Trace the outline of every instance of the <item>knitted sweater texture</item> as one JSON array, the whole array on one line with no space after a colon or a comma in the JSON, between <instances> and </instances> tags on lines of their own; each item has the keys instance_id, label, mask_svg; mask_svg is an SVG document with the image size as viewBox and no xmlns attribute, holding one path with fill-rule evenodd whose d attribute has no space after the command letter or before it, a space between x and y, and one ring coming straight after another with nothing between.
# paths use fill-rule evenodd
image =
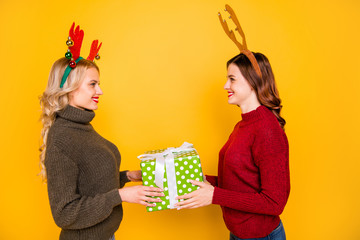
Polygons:
<instances>
[{"instance_id":1,"label":"knitted sweater texture","mask_svg":"<svg viewBox=\"0 0 360 240\"><path fill-rule=\"evenodd\" d=\"M95 116L95 112L78 109L69 105L63 110L57 113L57 117L50 129L48 135L45 161L49 199L52 213L55 223L62 229L59 240L108 240L118 228L123 217L122 202L118 191L127 181L126 172L119 173L121 159L120 154L116 146L99 135L93 128L90 122Z\"/></svg>"},{"instance_id":2,"label":"knitted sweater texture","mask_svg":"<svg viewBox=\"0 0 360 240\"><path fill-rule=\"evenodd\" d=\"M287 138L273 113L264 106L260 106L255 110L242 115L242 119L235 127L228 140L219 153L218 176L206 176L207 179L215 188L212 202L221 206L225 223L228 229L235 235L240 238L261 238L270 234L278 225L280 221L279 215L282 213L288 198L290 190L289 165L289 148Z\"/></svg>"}]
</instances>

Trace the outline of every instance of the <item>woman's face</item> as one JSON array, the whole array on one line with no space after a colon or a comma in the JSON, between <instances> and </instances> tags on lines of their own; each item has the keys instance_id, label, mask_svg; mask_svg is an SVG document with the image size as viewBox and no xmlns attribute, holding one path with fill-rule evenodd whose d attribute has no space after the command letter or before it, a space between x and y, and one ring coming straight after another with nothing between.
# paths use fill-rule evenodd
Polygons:
<instances>
[{"instance_id":1,"label":"woman's face","mask_svg":"<svg viewBox=\"0 0 360 240\"><path fill-rule=\"evenodd\" d=\"M257 100L255 92L249 84L247 80L244 78L236 64L233 64L233 63L229 65L227 75L227 81L225 85L224 84L224 89L227 90L228 94L228 103L240 106L243 110L242 106L247 106L251 105L255 98Z\"/></svg>"},{"instance_id":2,"label":"woman's face","mask_svg":"<svg viewBox=\"0 0 360 240\"><path fill-rule=\"evenodd\" d=\"M81 109L95 110L99 107L97 105L99 100L99 96L103 94L103 93L99 85L100 84L99 75L98 71L94 68L90 68L86 70L85 77L81 84L79 88L70 93L69 94L69 104L74 107Z\"/></svg>"}]
</instances>

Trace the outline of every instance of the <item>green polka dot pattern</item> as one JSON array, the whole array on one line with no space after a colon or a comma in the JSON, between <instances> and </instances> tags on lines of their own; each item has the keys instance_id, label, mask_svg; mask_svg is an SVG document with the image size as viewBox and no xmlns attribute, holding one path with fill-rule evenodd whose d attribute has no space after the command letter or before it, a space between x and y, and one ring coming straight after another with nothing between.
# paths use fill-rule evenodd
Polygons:
<instances>
[{"instance_id":1,"label":"green polka dot pattern","mask_svg":"<svg viewBox=\"0 0 360 240\"><path fill-rule=\"evenodd\" d=\"M199 188L199 187L190 183L189 184L189 180L203 181L203 176L200 159L198 154L195 150L193 151L186 151L178 153L174 152L174 161L176 178L177 192L179 196L184 194L189 193ZM155 158L150 160L142 161L140 164L142 172L143 185L157 187L155 183L155 168L156 162ZM164 197L155 197L162 200L162 202L158 202L155 207L147 207L148 212L170 209L170 205L167 176L165 168L164 178L163 181ZM155 150L147 152L145 154L150 154L163 152L165 149Z\"/></svg>"}]
</instances>

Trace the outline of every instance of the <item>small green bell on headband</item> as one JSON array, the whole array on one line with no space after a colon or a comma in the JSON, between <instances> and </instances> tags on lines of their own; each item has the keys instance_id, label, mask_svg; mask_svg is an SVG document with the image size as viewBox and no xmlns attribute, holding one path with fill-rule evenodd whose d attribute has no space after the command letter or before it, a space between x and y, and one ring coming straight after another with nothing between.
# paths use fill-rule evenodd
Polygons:
<instances>
[{"instance_id":1,"label":"small green bell on headband","mask_svg":"<svg viewBox=\"0 0 360 240\"><path fill-rule=\"evenodd\" d=\"M72 58L72 54L69 49L68 50L65 54L65 56L67 59L71 59Z\"/></svg>"}]
</instances>

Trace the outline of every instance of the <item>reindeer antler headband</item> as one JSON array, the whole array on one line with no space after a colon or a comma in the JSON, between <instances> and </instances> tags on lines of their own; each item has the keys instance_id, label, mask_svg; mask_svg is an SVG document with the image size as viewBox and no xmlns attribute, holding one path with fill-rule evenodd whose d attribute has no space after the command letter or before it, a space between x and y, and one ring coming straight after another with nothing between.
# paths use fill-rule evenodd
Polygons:
<instances>
[{"instance_id":1,"label":"reindeer antler headband","mask_svg":"<svg viewBox=\"0 0 360 240\"><path fill-rule=\"evenodd\" d=\"M75 25L75 23L73 23L69 31L69 36L67 41L66 42L67 47L68 45L68 49L65 55L66 58L70 60L69 64L65 70L60 86L60 88L62 88L68 77L72 69L74 69L79 61L83 59L80 55L80 52L84 35L84 34L83 30L80 30L80 26L78 25L74 31ZM94 58L99 61L100 57L98 53L102 44L101 42L98 46L98 40L94 40L92 43L89 56L88 55L87 60L94 61Z\"/></svg>"},{"instance_id":2,"label":"reindeer antler headband","mask_svg":"<svg viewBox=\"0 0 360 240\"><path fill-rule=\"evenodd\" d=\"M220 22L225 32L228 36L236 45L239 48L240 52L247 56L259 77L261 78L262 76L260 68L253 53L247 48L246 40L245 35L233 10L230 6L226 4L225 7L225 11L227 11L230 15L229 19L230 18L232 19L236 26L235 32L237 30L242 38L242 43L238 42L237 40L233 31L234 30L229 30L229 28L225 20L223 20L221 15L220 12L218 14Z\"/></svg>"}]
</instances>

